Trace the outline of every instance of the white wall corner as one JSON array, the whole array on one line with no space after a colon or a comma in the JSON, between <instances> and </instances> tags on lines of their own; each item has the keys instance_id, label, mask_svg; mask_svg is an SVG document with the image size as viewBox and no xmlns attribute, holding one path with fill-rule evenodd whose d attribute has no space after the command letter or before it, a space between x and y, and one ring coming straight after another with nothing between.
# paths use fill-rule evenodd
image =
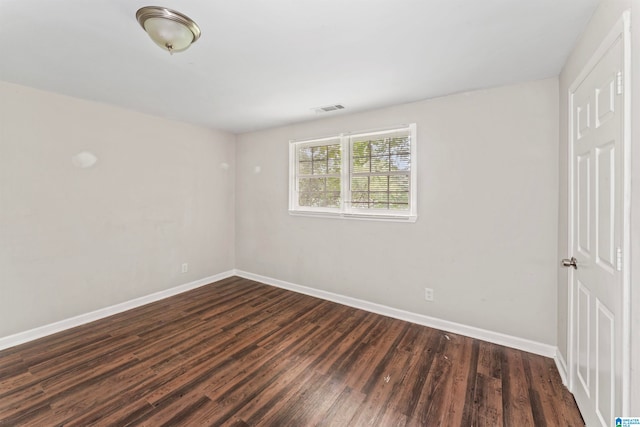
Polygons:
<instances>
[{"instance_id":1,"label":"white wall corner","mask_svg":"<svg viewBox=\"0 0 640 427\"><path fill-rule=\"evenodd\" d=\"M558 352L555 346L505 334L445 320L416 313L406 311L359 299L296 284L236 269L234 271L236 276L319 298L386 316L473 338L555 359Z\"/></svg>"},{"instance_id":2,"label":"white wall corner","mask_svg":"<svg viewBox=\"0 0 640 427\"><path fill-rule=\"evenodd\" d=\"M562 354L557 347L556 350L554 357L553 356L558 371L562 380L563 385L568 388L568 371L567 364Z\"/></svg>"},{"instance_id":3,"label":"white wall corner","mask_svg":"<svg viewBox=\"0 0 640 427\"><path fill-rule=\"evenodd\" d=\"M224 272L161 291L127 301L70 318L22 332L0 338L0 350L8 348L31 341L113 315L157 301L230 277L234 275L235 270L229 270Z\"/></svg>"}]
</instances>

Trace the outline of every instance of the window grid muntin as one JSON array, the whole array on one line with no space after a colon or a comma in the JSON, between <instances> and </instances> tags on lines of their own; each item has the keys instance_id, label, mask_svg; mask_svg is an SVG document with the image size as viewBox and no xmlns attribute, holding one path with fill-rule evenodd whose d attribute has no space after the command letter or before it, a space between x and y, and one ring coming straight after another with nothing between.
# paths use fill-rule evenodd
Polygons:
<instances>
[{"instance_id":1,"label":"window grid muntin","mask_svg":"<svg viewBox=\"0 0 640 427\"><path fill-rule=\"evenodd\" d=\"M319 142L314 142L307 144L301 144L296 147L296 196L297 194L296 206L304 208L316 208L339 209L343 206L342 195L342 183L341 185L343 164L342 157L342 142L338 139L330 139ZM338 190L327 190L327 183L329 179L338 179ZM303 190L302 182L313 182L321 183L321 189L312 190L314 186L310 185ZM299 172L302 165L310 164L310 173L303 174ZM338 154L338 159L332 158L329 153L331 149ZM336 166L330 167L330 160L339 160ZM335 171L337 169L339 173L328 173L330 169ZM310 156L305 155L310 152Z\"/></svg>"},{"instance_id":2,"label":"window grid muntin","mask_svg":"<svg viewBox=\"0 0 640 427\"><path fill-rule=\"evenodd\" d=\"M411 193L411 128L404 131L392 131L396 135L372 134L362 134L350 138L349 144L350 160L349 165L350 169L349 184L349 204L352 209L363 211L370 210L395 212L411 211ZM407 176L408 185L406 191L391 191L390 181L392 176ZM371 190L371 177L386 177L387 183L386 190ZM368 177L367 191L353 189L354 177ZM374 170L374 159L387 159L387 166L381 170ZM401 170L391 168L398 157L405 159L405 168ZM392 203L392 196L406 194L406 202L400 202L396 199ZM395 143L395 147L404 147L404 149L392 151L392 143ZM356 145L364 147L361 153L355 154L356 149L361 150ZM364 161L361 165L356 165L356 160ZM381 144L385 146L384 150L380 150ZM361 197L366 193L366 201ZM368 163L368 168L361 168ZM381 194L387 197L380 198Z\"/></svg>"},{"instance_id":3,"label":"window grid muntin","mask_svg":"<svg viewBox=\"0 0 640 427\"><path fill-rule=\"evenodd\" d=\"M417 204L416 183L417 179L415 167L417 158L415 139L416 132L415 123L407 126L379 131L342 134L335 137L303 141L291 141L290 148L290 213L302 215L323 215L359 219L404 220L414 222L417 217ZM394 192L389 186L387 194L406 193L405 201L408 197L408 209L404 209L404 202L390 203L397 205L402 204L403 209L399 209L400 206L395 206L391 209L353 207L346 196L351 194L351 178L356 177L381 175L378 173L364 172L350 173L352 144L352 139L369 139L379 135L384 135L388 138L400 137L405 140L405 150L395 150L394 154L410 154L405 164L406 171L388 171L383 175L391 176L396 175L406 177L408 191ZM325 208L302 206L298 206L298 178L312 176L310 175L298 175L298 147L312 145L326 145L331 142L336 142L340 141L342 152L342 171L341 175L342 191L341 204L340 208ZM328 174L327 176L337 176L337 174Z\"/></svg>"}]
</instances>

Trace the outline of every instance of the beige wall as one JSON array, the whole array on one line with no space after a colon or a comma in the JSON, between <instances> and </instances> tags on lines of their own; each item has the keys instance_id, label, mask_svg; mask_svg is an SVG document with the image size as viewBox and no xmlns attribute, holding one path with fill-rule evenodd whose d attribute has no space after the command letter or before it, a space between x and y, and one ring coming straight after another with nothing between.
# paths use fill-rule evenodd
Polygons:
<instances>
[{"instance_id":1,"label":"beige wall","mask_svg":"<svg viewBox=\"0 0 640 427\"><path fill-rule=\"evenodd\" d=\"M358 114L344 116L237 136L236 210L236 268L254 273L439 318L554 345L556 341L556 319L558 103L557 78L456 95ZM415 224L300 217L288 215L288 140L323 136L338 132L364 130L416 121L418 132L418 220ZM424 286L435 289L435 301L430 303L423 300ZM261 166L261 173L255 173L255 166Z\"/></svg>"},{"instance_id":2,"label":"beige wall","mask_svg":"<svg viewBox=\"0 0 640 427\"><path fill-rule=\"evenodd\" d=\"M632 222L631 226L632 240L631 264L632 332L632 377L631 414L640 414L640 357L637 357L640 353L640 136L637 117L640 110L640 63L639 58L640 44L640 4L637 0L603 0L567 61L560 75L560 100L559 191L559 220L558 251L562 258L569 256L568 251L568 120L568 91L582 69L625 10L631 9L632 13L632 98L632 142L631 146L632 176ZM568 348L567 335L568 313L568 274L566 269L558 267L558 347L566 361Z\"/></svg>"},{"instance_id":3,"label":"beige wall","mask_svg":"<svg viewBox=\"0 0 640 427\"><path fill-rule=\"evenodd\" d=\"M231 269L234 265L234 135L107 106L0 82L0 314L0 337L30 329L169 288ZM91 168L83 169L73 166L72 156L86 150L95 154L99 161ZM183 262L189 262L189 272L182 274L179 269ZM222 162L229 164L228 171L220 167Z\"/></svg>"}]
</instances>

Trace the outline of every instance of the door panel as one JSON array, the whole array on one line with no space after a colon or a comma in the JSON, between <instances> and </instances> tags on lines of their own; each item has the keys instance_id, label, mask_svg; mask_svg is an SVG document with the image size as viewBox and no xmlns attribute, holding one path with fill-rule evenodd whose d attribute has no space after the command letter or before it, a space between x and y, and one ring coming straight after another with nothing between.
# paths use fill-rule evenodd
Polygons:
<instances>
[{"instance_id":1,"label":"door panel","mask_svg":"<svg viewBox=\"0 0 640 427\"><path fill-rule=\"evenodd\" d=\"M577 133L576 131L577 139L579 140L586 136L591 126L590 123L590 101L588 97L584 102L582 106L577 107L576 113L577 121Z\"/></svg>"},{"instance_id":2,"label":"door panel","mask_svg":"<svg viewBox=\"0 0 640 427\"><path fill-rule=\"evenodd\" d=\"M595 128L599 127L612 117L615 110L615 94L616 74L607 76L607 78L601 86L595 90L596 121Z\"/></svg>"},{"instance_id":3,"label":"door panel","mask_svg":"<svg viewBox=\"0 0 640 427\"><path fill-rule=\"evenodd\" d=\"M615 355L614 342L615 316L598 300L596 300L597 343L596 362L596 411L600 420L603 425L610 425L615 416L613 412L615 397Z\"/></svg>"},{"instance_id":4,"label":"door panel","mask_svg":"<svg viewBox=\"0 0 640 427\"><path fill-rule=\"evenodd\" d=\"M614 274L614 259L615 247L614 243L615 199L615 141L611 141L603 146L596 147L596 200L595 204L596 208L596 231L595 235L596 239L596 262L610 274Z\"/></svg>"},{"instance_id":5,"label":"door panel","mask_svg":"<svg viewBox=\"0 0 640 427\"><path fill-rule=\"evenodd\" d=\"M615 416L621 415L622 389L621 379L622 365L622 276L617 267L617 250L622 244L622 164L623 124L623 96L617 85L617 75L623 68L623 41L619 37L572 94L573 116L573 138L571 142L573 169L573 246L578 266L572 275L574 317L572 322L574 340L572 374L577 380L572 389L587 426L610 426Z\"/></svg>"},{"instance_id":6,"label":"door panel","mask_svg":"<svg viewBox=\"0 0 640 427\"><path fill-rule=\"evenodd\" d=\"M589 289L578 280L577 283L578 290L577 297L577 312L578 314L576 323L577 333L577 375L584 393L588 396L590 395L590 380L591 376L589 371L591 366L589 358L591 353L590 348L590 294Z\"/></svg>"},{"instance_id":7,"label":"door panel","mask_svg":"<svg viewBox=\"0 0 640 427\"><path fill-rule=\"evenodd\" d=\"M590 240L591 220L590 209L591 203L590 196L591 192L590 188L591 176L591 162L590 153L586 153L577 157L577 176L576 180L577 188L576 190L577 200L576 206L577 210L576 214L577 230L577 242L576 249L585 257L590 257Z\"/></svg>"}]
</instances>

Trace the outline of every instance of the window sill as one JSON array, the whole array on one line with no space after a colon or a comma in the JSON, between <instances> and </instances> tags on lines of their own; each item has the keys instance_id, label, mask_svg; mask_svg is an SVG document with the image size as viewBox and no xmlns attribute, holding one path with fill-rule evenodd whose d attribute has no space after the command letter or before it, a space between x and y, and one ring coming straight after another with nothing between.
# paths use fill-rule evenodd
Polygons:
<instances>
[{"instance_id":1,"label":"window sill","mask_svg":"<svg viewBox=\"0 0 640 427\"><path fill-rule=\"evenodd\" d=\"M401 215L379 214L354 213L332 212L306 211L294 210L289 210L289 214L293 216L314 217L318 217L340 219L375 221L415 223L417 220L417 215Z\"/></svg>"}]
</instances>

